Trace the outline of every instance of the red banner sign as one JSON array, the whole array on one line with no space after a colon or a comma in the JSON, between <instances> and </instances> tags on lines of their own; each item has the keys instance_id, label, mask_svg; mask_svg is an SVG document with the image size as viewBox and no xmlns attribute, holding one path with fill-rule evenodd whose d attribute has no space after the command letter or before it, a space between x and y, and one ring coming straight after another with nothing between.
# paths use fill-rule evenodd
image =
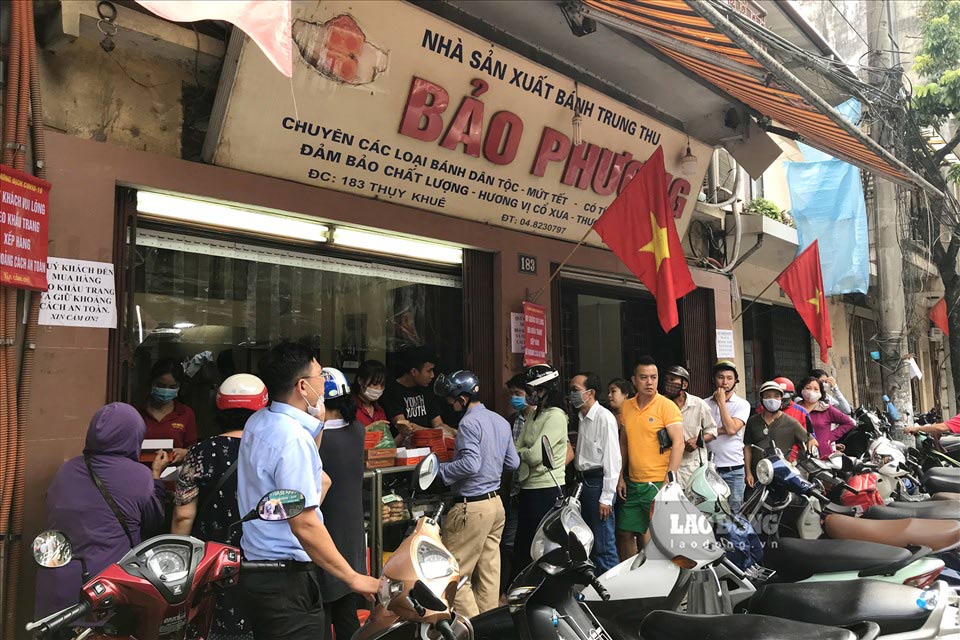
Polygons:
<instances>
[{"instance_id":1,"label":"red banner sign","mask_svg":"<svg viewBox=\"0 0 960 640\"><path fill-rule=\"evenodd\" d=\"M0 165L0 285L43 291L47 291L48 219L47 215L50 183L4 165Z\"/></svg>"},{"instance_id":2,"label":"red banner sign","mask_svg":"<svg viewBox=\"0 0 960 640\"><path fill-rule=\"evenodd\" d=\"M545 338L546 328L546 311L545 307L524 301L523 305L524 327L524 366L528 366L546 363L546 342Z\"/></svg>"}]
</instances>

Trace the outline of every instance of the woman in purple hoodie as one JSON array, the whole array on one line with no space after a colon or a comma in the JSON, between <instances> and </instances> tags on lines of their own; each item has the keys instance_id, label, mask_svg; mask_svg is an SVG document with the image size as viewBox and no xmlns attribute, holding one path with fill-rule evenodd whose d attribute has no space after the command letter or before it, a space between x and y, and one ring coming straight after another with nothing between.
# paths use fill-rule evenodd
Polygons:
<instances>
[{"instance_id":1,"label":"woman in purple hoodie","mask_svg":"<svg viewBox=\"0 0 960 640\"><path fill-rule=\"evenodd\" d=\"M161 471L170 463L165 452L158 453L151 470L139 461L140 449L146 430L145 422L135 407L122 403L111 403L98 410L89 424L83 454L64 463L55 475L47 492L48 527L67 534L73 548L74 560L66 566L55 569L40 568L37 580L35 613L39 618L77 603L82 580L80 558L84 560L91 578L141 542L141 531L145 537L157 533L164 523L163 502L164 487L159 479ZM98 477L117 506L125 522L123 526L92 477Z\"/></svg>"}]
</instances>

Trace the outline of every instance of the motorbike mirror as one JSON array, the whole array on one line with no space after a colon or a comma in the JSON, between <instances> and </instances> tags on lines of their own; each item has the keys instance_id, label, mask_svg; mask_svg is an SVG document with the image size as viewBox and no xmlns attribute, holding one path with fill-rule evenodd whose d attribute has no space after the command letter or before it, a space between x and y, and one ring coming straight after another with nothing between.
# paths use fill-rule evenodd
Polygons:
<instances>
[{"instance_id":1,"label":"motorbike mirror","mask_svg":"<svg viewBox=\"0 0 960 640\"><path fill-rule=\"evenodd\" d=\"M65 534L56 530L45 530L36 536L32 545L34 560L40 566L46 568L57 568L65 566L73 560L73 553L71 543Z\"/></svg>"},{"instance_id":2,"label":"motorbike mirror","mask_svg":"<svg viewBox=\"0 0 960 640\"><path fill-rule=\"evenodd\" d=\"M415 601L427 609L434 611L446 611L448 607L428 586L418 579L411 591L411 595Z\"/></svg>"},{"instance_id":3,"label":"motorbike mirror","mask_svg":"<svg viewBox=\"0 0 960 640\"><path fill-rule=\"evenodd\" d=\"M554 470L554 463L552 453L552 449L548 438L545 434L541 439L542 455L542 462L543 466L550 470Z\"/></svg>"},{"instance_id":4,"label":"motorbike mirror","mask_svg":"<svg viewBox=\"0 0 960 640\"><path fill-rule=\"evenodd\" d=\"M439 461L436 453L430 453L417 465L414 471L414 476L415 490L426 491L435 481L439 473Z\"/></svg>"},{"instance_id":5,"label":"motorbike mirror","mask_svg":"<svg viewBox=\"0 0 960 640\"><path fill-rule=\"evenodd\" d=\"M574 562L577 563L585 562L588 558L587 551L574 532L568 532L568 546L570 559Z\"/></svg>"},{"instance_id":6,"label":"motorbike mirror","mask_svg":"<svg viewBox=\"0 0 960 640\"><path fill-rule=\"evenodd\" d=\"M285 521L297 516L305 509L305 496L297 490L278 489L270 492L261 498L256 509L256 517L265 521Z\"/></svg>"},{"instance_id":7,"label":"motorbike mirror","mask_svg":"<svg viewBox=\"0 0 960 640\"><path fill-rule=\"evenodd\" d=\"M672 471L668 471L666 477L666 484L669 484L677 481L677 478L676 473Z\"/></svg>"}]
</instances>

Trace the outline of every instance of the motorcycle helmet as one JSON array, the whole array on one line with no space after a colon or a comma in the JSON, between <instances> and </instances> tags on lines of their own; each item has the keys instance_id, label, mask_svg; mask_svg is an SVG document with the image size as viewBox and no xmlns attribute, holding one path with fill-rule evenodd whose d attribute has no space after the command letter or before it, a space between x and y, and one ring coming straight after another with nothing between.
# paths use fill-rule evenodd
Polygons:
<instances>
[{"instance_id":1,"label":"motorcycle helmet","mask_svg":"<svg viewBox=\"0 0 960 640\"><path fill-rule=\"evenodd\" d=\"M719 371L733 371L735 378L735 382L739 384L739 374L735 363L729 360L718 360L713 367L712 374L714 378Z\"/></svg>"},{"instance_id":2,"label":"motorcycle helmet","mask_svg":"<svg viewBox=\"0 0 960 640\"><path fill-rule=\"evenodd\" d=\"M678 365L674 365L665 371L665 375L673 375L681 378L685 380L689 383L690 381L690 375L688 371L683 367Z\"/></svg>"},{"instance_id":3,"label":"motorcycle helmet","mask_svg":"<svg viewBox=\"0 0 960 640\"><path fill-rule=\"evenodd\" d=\"M240 409L246 409L252 411L257 411L268 404L268 391L263 382L255 375L243 373L230 376L223 381L219 387L216 396L216 405L219 410Z\"/></svg>"},{"instance_id":4,"label":"motorcycle helmet","mask_svg":"<svg viewBox=\"0 0 960 640\"><path fill-rule=\"evenodd\" d=\"M324 381L324 389L323 394L325 400L346 396L350 393L350 388L346 377L340 370L329 367L324 367L321 374Z\"/></svg>"},{"instance_id":5,"label":"motorcycle helmet","mask_svg":"<svg viewBox=\"0 0 960 640\"><path fill-rule=\"evenodd\" d=\"M440 374L434 382L434 392L438 397L458 399L462 396L467 398L470 402L477 399L479 395L479 381L476 375L472 372L468 370L461 370L450 374Z\"/></svg>"},{"instance_id":6,"label":"motorcycle helmet","mask_svg":"<svg viewBox=\"0 0 960 640\"><path fill-rule=\"evenodd\" d=\"M773 379L773 381L779 384L783 390L785 395L788 394L792 397L795 395L795 387L793 382L789 378L783 377L778 377Z\"/></svg>"},{"instance_id":7,"label":"motorcycle helmet","mask_svg":"<svg viewBox=\"0 0 960 640\"><path fill-rule=\"evenodd\" d=\"M559 383L559 372L553 367L547 364L539 364L528 367L524 373L524 382L525 386L537 389L546 389L554 387Z\"/></svg>"}]
</instances>

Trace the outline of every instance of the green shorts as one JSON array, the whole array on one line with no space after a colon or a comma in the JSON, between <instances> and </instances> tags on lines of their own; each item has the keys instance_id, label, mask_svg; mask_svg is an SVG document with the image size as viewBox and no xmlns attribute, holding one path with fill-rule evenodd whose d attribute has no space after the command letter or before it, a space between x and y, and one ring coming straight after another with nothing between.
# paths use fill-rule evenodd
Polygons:
<instances>
[{"instance_id":1,"label":"green shorts","mask_svg":"<svg viewBox=\"0 0 960 640\"><path fill-rule=\"evenodd\" d=\"M650 512L653 502L663 483L659 482L652 483L648 482L638 483L626 480L626 500L621 503L620 510L615 524L619 530L641 533L647 532L650 522Z\"/></svg>"}]
</instances>

